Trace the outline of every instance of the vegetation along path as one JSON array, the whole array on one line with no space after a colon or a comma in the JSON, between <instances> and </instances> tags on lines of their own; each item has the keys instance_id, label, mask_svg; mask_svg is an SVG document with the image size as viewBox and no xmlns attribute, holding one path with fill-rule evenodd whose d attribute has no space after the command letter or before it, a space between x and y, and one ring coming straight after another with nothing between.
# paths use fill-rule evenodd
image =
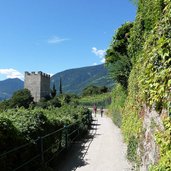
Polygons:
<instances>
[{"instance_id":1,"label":"vegetation along path","mask_svg":"<svg viewBox=\"0 0 171 171\"><path fill-rule=\"evenodd\" d=\"M101 117L100 114L97 114L92 125L92 127L88 136L85 140L80 142L76 142L69 151L67 155L62 159L62 162L60 162L60 166L56 167L56 171L111 171L127 171L131 170L131 166L130 165L127 161L125 156L126 152L126 146L123 142L121 134L120 129L116 127L113 123L111 119L106 116Z\"/></svg>"}]
</instances>

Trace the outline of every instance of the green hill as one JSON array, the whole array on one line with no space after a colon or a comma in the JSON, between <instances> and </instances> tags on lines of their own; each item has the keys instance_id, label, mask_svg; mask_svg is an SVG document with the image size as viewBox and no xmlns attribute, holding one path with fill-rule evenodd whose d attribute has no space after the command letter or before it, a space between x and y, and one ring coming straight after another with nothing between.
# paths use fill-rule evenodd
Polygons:
<instances>
[{"instance_id":1,"label":"green hill","mask_svg":"<svg viewBox=\"0 0 171 171\"><path fill-rule=\"evenodd\" d=\"M87 86L89 85L104 86L111 87L114 83L108 77L108 72L104 65L96 65L98 66L93 66L80 68L67 70L56 74L51 77L51 87L55 82L56 88L58 91L59 93L59 84L60 76L62 79L62 84L63 92L68 93L73 93L80 94L83 89ZM21 80L16 78L14 79L8 79L1 81L0 82L0 100L7 99L11 97L15 91L19 90L24 88L24 82Z\"/></svg>"},{"instance_id":2,"label":"green hill","mask_svg":"<svg viewBox=\"0 0 171 171\"><path fill-rule=\"evenodd\" d=\"M89 85L103 86L112 87L114 83L113 81L108 78L108 72L104 65L95 65L97 66L92 66L80 68L72 69L61 72L56 74L51 77L51 87L55 82L56 89L59 90L59 84L60 78L61 76L63 92L68 93L73 93L80 94L84 88L88 86Z\"/></svg>"},{"instance_id":3,"label":"green hill","mask_svg":"<svg viewBox=\"0 0 171 171\"><path fill-rule=\"evenodd\" d=\"M11 97L14 92L18 90L23 89L24 85L24 82L21 80L17 78L13 79L8 79L1 81L0 82L0 100L7 99Z\"/></svg>"}]
</instances>

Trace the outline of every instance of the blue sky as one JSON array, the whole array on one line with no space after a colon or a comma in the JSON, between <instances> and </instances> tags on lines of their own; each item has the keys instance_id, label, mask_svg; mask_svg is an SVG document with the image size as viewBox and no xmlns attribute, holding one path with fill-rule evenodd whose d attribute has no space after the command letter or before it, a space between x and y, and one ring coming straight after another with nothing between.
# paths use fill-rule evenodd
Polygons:
<instances>
[{"instance_id":1,"label":"blue sky","mask_svg":"<svg viewBox=\"0 0 171 171\"><path fill-rule=\"evenodd\" d=\"M17 77L23 79L23 75L25 71L42 71L50 74L54 74L68 69L94 65L103 63L105 51L109 46L115 31L124 23L127 21L131 21L135 20L136 8L129 0L0 0L0 80Z\"/></svg>"}]
</instances>

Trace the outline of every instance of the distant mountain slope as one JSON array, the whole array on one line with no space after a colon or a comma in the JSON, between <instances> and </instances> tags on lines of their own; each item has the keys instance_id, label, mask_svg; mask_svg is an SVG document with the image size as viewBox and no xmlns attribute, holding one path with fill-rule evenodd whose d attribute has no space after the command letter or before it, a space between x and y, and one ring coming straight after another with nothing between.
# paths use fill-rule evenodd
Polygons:
<instances>
[{"instance_id":1,"label":"distant mountain slope","mask_svg":"<svg viewBox=\"0 0 171 171\"><path fill-rule=\"evenodd\" d=\"M24 88L24 82L21 80L17 78L13 78L15 79L8 79L1 81L0 82L0 100L7 99L11 97L15 91L19 90Z\"/></svg>"},{"instance_id":2,"label":"distant mountain slope","mask_svg":"<svg viewBox=\"0 0 171 171\"><path fill-rule=\"evenodd\" d=\"M97 66L92 66L80 68L72 69L61 72L56 74L51 77L51 87L55 82L56 89L59 90L59 84L60 76L62 80L62 84L63 92L80 94L84 88L88 86L88 85L105 86L110 87L114 84L113 81L108 78L108 72L104 65L95 65Z\"/></svg>"},{"instance_id":3,"label":"distant mountain slope","mask_svg":"<svg viewBox=\"0 0 171 171\"><path fill-rule=\"evenodd\" d=\"M84 88L88 86L88 85L105 86L110 87L113 85L113 81L111 81L108 77L108 73L104 65L96 65L98 66L93 66L80 68L67 70L56 74L51 77L51 88L54 82L55 83L57 91L59 92L59 84L60 76L62 79L62 84L63 92L69 93L73 93L80 94ZM19 79L15 78L16 79L7 79L3 81L0 81L0 100L7 99L11 97L15 91L19 90L24 88L24 82Z\"/></svg>"}]
</instances>

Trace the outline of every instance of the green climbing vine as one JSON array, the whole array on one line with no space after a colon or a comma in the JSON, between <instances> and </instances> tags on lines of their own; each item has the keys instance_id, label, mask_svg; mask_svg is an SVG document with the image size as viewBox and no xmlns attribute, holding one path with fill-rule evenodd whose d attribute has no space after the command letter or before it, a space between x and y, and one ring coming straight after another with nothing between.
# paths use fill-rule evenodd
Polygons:
<instances>
[{"instance_id":1,"label":"green climbing vine","mask_svg":"<svg viewBox=\"0 0 171 171\"><path fill-rule=\"evenodd\" d=\"M143 132L142 126L144 114L143 111L143 105L145 104L151 108L153 107L159 114L164 109L168 109L169 102L171 101L171 21L171 2L168 0L156 0L154 1L146 0L144 1L139 1L139 6L136 19L133 28L131 29L129 42L128 49L131 56L133 67L130 74L128 84L128 96L126 101L122 118L122 129L125 139L128 144L128 153L127 155L129 160L136 162L138 158L135 149L139 148L138 147L137 143L141 144L140 143L140 137ZM156 163L156 167L151 167L154 168L163 171L170 167L171 163L169 156L171 156L169 147L167 146L171 146L170 133L171 127L170 123L167 119L163 121L165 127L165 131L156 134L156 141L160 147L160 155L159 164Z\"/></svg>"},{"instance_id":2,"label":"green climbing vine","mask_svg":"<svg viewBox=\"0 0 171 171\"><path fill-rule=\"evenodd\" d=\"M153 30L153 34L152 34L145 39L147 40L144 45L144 49L142 54L144 58L140 58L139 63L141 63L145 61L142 67L142 73L140 81L141 81L142 91L144 97L149 103L151 105L155 104L157 109L161 107L162 108L167 106L168 100L170 95L171 79L171 44L170 33L171 23L167 22L171 20L171 16L166 14L162 20L157 24ZM169 10L171 14L171 7L170 3L165 7L164 11L168 10L168 6L169 6ZM165 26L164 28L162 27Z\"/></svg>"},{"instance_id":3,"label":"green climbing vine","mask_svg":"<svg viewBox=\"0 0 171 171\"><path fill-rule=\"evenodd\" d=\"M156 134L156 143L160 148L159 159L155 158L155 165L150 168L155 171L161 171L170 170L171 162L169 157L171 156L170 150L171 146L171 127L170 120L166 115L170 116L171 88L171 0L139 0L138 2L136 18L129 32L129 36L127 40L127 44L126 53L131 62L131 68L128 79L128 86L125 86L127 94L126 100L124 101L124 105L121 109L122 113L121 117L122 119L121 127L125 140L128 144L127 156L130 161L137 162L141 162L138 157L145 154L137 154L137 150L139 147L139 153L145 149L141 142L143 136L145 138L146 128L143 129L143 123L145 123L144 117L148 114L153 114L148 111L157 111L158 115L163 114L161 118L168 118L163 120L165 130L161 131ZM148 130L152 135L156 130L160 130L160 126L155 123L157 121L153 120L152 122L153 128ZM115 61L111 62L116 62L111 51L108 51L109 57ZM153 135L149 141L154 141Z\"/></svg>"},{"instance_id":4,"label":"green climbing vine","mask_svg":"<svg viewBox=\"0 0 171 171\"><path fill-rule=\"evenodd\" d=\"M164 119L163 123L164 125L164 129L165 127L164 131L158 131L156 134L156 139L157 143L159 146L160 154L160 158L158 163L156 164L158 165L154 165L150 167L150 171L170 171L171 169L171 118L167 117L169 118Z\"/></svg>"}]
</instances>

